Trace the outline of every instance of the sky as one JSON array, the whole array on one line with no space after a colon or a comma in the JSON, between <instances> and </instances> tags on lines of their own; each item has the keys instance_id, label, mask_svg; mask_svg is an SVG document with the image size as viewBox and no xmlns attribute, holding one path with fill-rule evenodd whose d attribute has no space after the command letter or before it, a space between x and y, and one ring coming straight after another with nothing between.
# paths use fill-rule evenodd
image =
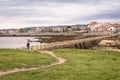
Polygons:
<instances>
[{"instance_id":1,"label":"sky","mask_svg":"<svg viewBox=\"0 0 120 80\"><path fill-rule=\"evenodd\" d=\"M120 23L120 0L0 0L0 29L15 28L31 27L38 26L48 26L63 25L80 24L89 24L89 23L94 21L103 22L107 22Z\"/></svg>"}]
</instances>

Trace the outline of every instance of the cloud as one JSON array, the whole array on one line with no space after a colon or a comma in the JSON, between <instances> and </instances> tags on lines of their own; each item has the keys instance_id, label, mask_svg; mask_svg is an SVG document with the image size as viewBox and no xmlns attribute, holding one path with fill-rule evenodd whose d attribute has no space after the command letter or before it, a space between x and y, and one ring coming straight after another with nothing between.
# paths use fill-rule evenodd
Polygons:
<instances>
[{"instance_id":1,"label":"cloud","mask_svg":"<svg viewBox=\"0 0 120 80\"><path fill-rule=\"evenodd\" d=\"M91 20L104 19L120 19L120 10L111 10L109 11L108 9L108 11L100 13L98 13L96 14L83 17L79 16L81 17L77 16L75 19L74 17L74 21L77 20L75 21L80 20Z\"/></svg>"},{"instance_id":2,"label":"cloud","mask_svg":"<svg viewBox=\"0 0 120 80\"><path fill-rule=\"evenodd\" d=\"M42 25L52 25L69 24L74 24L87 23L94 20L113 21L110 19L116 20L120 20L120 15L119 17L120 11L119 6L120 8L119 0L0 0L0 26L4 26L4 28L11 28L11 24L12 25L15 25L13 27L22 26L20 27L27 26L32 26L37 25L35 26ZM1 28L3 27L0 27Z\"/></svg>"}]
</instances>

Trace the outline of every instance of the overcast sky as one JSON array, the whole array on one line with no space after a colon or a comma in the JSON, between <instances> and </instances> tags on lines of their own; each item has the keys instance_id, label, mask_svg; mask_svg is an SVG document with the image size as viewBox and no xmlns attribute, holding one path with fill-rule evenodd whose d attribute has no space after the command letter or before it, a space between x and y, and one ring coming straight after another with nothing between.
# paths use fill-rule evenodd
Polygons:
<instances>
[{"instance_id":1,"label":"overcast sky","mask_svg":"<svg viewBox=\"0 0 120 80\"><path fill-rule=\"evenodd\" d=\"M120 23L120 0L0 0L0 29L13 28L18 28L31 26L38 26L61 25L78 24L87 24L93 21L108 22L116 22Z\"/></svg>"}]
</instances>

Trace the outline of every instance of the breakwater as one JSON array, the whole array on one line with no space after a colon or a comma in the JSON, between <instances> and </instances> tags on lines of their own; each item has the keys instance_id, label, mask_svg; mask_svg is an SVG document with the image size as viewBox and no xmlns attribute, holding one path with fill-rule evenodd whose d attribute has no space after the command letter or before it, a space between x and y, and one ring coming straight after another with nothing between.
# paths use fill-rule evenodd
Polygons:
<instances>
[{"instance_id":1,"label":"breakwater","mask_svg":"<svg viewBox=\"0 0 120 80\"><path fill-rule=\"evenodd\" d=\"M44 45L40 45L32 46L31 49L34 50L51 50L55 49L68 48L74 48L87 49L98 44L100 41L104 39L116 37L116 35L113 35L109 36L104 36L94 37L82 39L71 40L67 40L59 42L55 42L46 44Z\"/></svg>"}]
</instances>

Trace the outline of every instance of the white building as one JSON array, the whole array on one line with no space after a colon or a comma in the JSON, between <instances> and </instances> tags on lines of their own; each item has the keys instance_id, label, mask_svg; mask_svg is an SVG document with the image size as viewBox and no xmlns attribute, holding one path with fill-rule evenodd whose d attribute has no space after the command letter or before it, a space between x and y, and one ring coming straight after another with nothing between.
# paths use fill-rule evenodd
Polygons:
<instances>
[{"instance_id":1,"label":"white building","mask_svg":"<svg viewBox=\"0 0 120 80\"><path fill-rule=\"evenodd\" d=\"M93 22L89 24L88 27L90 28L91 32L95 32L108 33L115 33L117 31L116 26L115 28L112 24L108 23L101 23Z\"/></svg>"},{"instance_id":2,"label":"white building","mask_svg":"<svg viewBox=\"0 0 120 80\"><path fill-rule=\"evenodd\" d=\"M116 32L117 29L114 27L109 27L108 30L112 32Z\"/></svg>"}]
</instances>

